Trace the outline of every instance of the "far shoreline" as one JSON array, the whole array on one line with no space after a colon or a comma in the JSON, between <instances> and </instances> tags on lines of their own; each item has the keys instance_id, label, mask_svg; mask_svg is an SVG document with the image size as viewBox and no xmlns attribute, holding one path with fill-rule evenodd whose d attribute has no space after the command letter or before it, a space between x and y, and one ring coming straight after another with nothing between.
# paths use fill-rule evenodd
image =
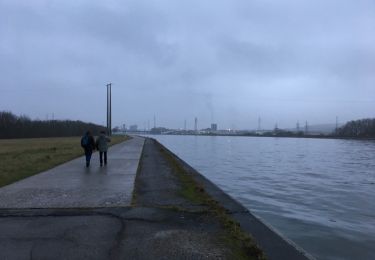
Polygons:
<instances>
[{"instance_id":1,"label":"far shoreline","mask_svg":"<svg viewBox=\"0 0 375 260\"><path fill-rule=\"evenodd\" d=\"M240 137L252 137L273 138L290 138L301 139L305 138L308 139L324 139L345 140L370 141L374 141L375 137L340 137L336 136L314 135L305 135L301 136L285 135L259 135L237 134L178 134L160 133L162 134L157 133L137 132L132 133L130 132L126 132L126 134L141 134L145 135L158 136L162 135L167 136L219 136ZM116 132L112 134L116 135ZM119 133L122 134L124 133Z\"/></svg>"}]
</instances>

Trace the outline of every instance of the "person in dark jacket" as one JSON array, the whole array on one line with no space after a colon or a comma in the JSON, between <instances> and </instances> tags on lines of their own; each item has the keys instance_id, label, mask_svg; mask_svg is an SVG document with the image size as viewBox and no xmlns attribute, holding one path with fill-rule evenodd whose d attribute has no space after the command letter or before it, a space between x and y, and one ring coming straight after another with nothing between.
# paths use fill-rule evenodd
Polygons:
<instances>
[{"instance_id":1,"label":"person in dark jacket","mask_svg":"<svg viewBox=\"0 0 375 260\"><path fill-rule=\"evenodd\" d=\"M107 165L107 158L108 144L111 140L105 135L105 131L101 131L100 134L100 135L96 140L96 147L99 152L100 164L101 168L103 165L103 154L104 156L104 165Z\"/></svg>"},{"instance_id":2,"label":"person in dark jacket","mask_svg":"<svg viewBox=\"0 0 375 260\"><path fill-rule=\"evenodd\" d=\"M87 131L83 137L81 139L81 145L84 150L86 158L86 167L89 167L92 154L95 149L95 141L90 131Z\"/></svg>"}]
</instances>

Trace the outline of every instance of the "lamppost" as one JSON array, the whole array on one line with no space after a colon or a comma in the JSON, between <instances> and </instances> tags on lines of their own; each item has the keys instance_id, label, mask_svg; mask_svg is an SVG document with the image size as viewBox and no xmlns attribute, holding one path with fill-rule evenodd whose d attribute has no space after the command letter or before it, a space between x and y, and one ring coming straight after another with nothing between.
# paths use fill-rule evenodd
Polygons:
<instances>
[{"instance_id":1,"label":"lamppost","mask_svg":"<svg viewBox=\"0 0 375 260\"><path fill-rule=\"evenodd\" d=\"M107 132L110 137L112 133L111 120L112 122L111 117L111 87L112 83L110 83L106 85L107 87Z\"/></svg>"}]
</instances>

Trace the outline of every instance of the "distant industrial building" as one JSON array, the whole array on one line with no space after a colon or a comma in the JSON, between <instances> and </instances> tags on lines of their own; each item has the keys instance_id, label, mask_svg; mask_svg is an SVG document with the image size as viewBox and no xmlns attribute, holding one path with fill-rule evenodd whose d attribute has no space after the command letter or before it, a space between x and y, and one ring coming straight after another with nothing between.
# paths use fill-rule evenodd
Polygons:
<instances>
[{"instance_id":1,"label":"distant industrial building","mask_svg":"<svg viewBox=\"0 0 375 260\"><path fill-rule=\"evenodd\" d=\"M151 134L167 134L172 132L168 129L164 127L155 127L157 128L152 128L150 131Z\"/></svg>"},{"instance_id":2,"label":"distant industrial building","mask_svg":"<svg viewBox=\"0 0 375 260\"><path fill-rule=\"evenodd\" d=\"M217 124L213 123L212 125L211 123L211 131L217 131L218 127L217 129Z\"/></svg>"},{"instance_id":3,"label":"distant industrial building","mask_svg":"<svg viewBox=\"0 0 375 260\"><path fill-rule=\"evenodd\" d=\"M138 126L136 125L131 125L130 124L129 131L135 132L133 131L138 131Z\"/></svg>"}]
</instances>

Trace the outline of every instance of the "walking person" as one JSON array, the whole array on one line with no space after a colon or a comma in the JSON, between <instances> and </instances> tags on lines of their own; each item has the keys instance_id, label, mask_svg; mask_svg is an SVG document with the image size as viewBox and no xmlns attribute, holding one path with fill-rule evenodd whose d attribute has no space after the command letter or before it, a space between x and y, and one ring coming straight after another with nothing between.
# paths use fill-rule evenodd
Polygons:
<instances>
[{"instance_id":1,"label":"walking person","mask_svg":"<svg viewBox=\"0 0 375 260\"><path fill-rule=\"evenodd\" d=\"M104 156L104 165L107 165L107 160L108 142L112 141L105 135L105 131L101 131L100 134L100 135L96 140L96 146L99 152L100 164L101 168L103 165L103 154Z\"/></svg>"},{"instance_id":2,"label":"walking person","mask_svg":"<svg viewBox=\"0 0 375 260\"><path fill-rule=\"evenodd\" d=\"M86 159L86 167L89 167L92 154L95 149L95 141L90 131L87 131L83 137L81 139L81 146L84 150Z\"/></svg>"}]
</instances>

